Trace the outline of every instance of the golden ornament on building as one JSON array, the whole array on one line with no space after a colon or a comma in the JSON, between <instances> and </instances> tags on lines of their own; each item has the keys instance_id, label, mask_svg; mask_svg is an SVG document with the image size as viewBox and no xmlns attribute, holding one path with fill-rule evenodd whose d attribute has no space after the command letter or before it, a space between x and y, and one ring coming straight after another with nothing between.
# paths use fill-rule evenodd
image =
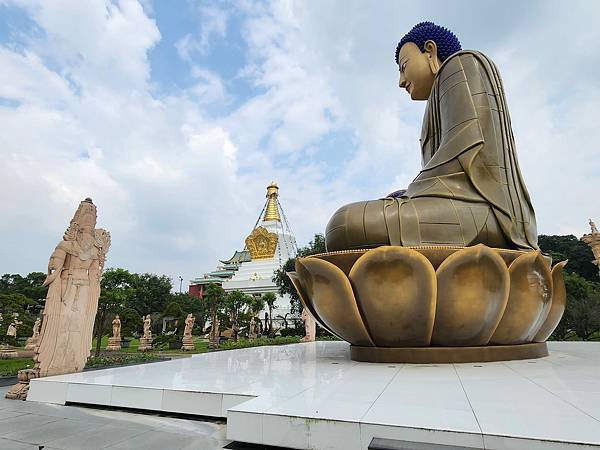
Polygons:
<instances>
[{"instance_id":1,"label":"golden ornament on building","mask_svg":"<svg viewBox=\"0 0 600 450\"><path fill-rule=\"evenodd\" d=\"M273 181L267 188L267 196L268 200L266 208L264 217L264 221L281 221L278 205L278 188L277 184Z\"/></svg>"},{"instance_id":2,"label":"golden ornament on building","mask_svg":"<svg viewBox=\"0 0 600 450\"><path fill-rule=\"evenodd\" d=\"M253 231L245 240L246 247L250 252L252 260L272 258L274 255L276 250L278 238L277 234L269 232L263 227L259 226L253 230Z\"/></svg>"}]
</instances>

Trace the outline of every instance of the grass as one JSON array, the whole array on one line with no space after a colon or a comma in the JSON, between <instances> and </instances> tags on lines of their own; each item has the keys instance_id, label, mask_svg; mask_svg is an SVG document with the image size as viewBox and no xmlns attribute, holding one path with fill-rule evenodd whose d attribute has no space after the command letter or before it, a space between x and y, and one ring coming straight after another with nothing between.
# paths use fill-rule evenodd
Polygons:
<instances>
[{"instance_id":1,"label":"grass","mask_svg":"<svg viewBox=\"0 0 600 450\"><path fill-rule=\"evenodd\" d=\"M4 359L0 360L0 376L16 376L18 371L24 369L29 368L33 368L33 360L29 358L16 358L14 359Z\"/></svg>"}]
</instances>

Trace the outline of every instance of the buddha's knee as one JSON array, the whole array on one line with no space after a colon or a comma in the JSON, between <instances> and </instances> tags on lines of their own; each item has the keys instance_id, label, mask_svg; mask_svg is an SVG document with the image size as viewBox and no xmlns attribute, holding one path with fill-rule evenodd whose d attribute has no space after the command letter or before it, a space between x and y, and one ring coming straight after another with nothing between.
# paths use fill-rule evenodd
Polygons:
<instances>
[{"instance_id":1,"label":"buddha's knee","mask_svg":"<svg viewBox=\"0 0 600 450\"><path fill-rule=\"evenodd\" d=\"M326 228L326 245L328 251L335 251L339 250L374 247L389 244L389 239L385 222L384 209L384 200L373 200L353 203L344 206L337 210L331 218Z\"/></svg>"}]
</instances>

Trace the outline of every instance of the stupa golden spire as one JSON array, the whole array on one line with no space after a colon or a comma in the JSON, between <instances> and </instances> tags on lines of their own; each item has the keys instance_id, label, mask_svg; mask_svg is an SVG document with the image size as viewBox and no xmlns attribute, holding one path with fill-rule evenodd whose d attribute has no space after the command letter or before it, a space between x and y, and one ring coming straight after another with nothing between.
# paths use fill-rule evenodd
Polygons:
<instances>
[{"instance_id":1,"label":"stupa golden spire","mask_svg":"<svg viewBox=\"0 0 600 450\"><path fill-rule=\"evenodd\" d=\"M279 213L277 197L278 197L278 188L277 184L273 181L267 188L267 195L268 201L263 221L281 221L280 213Z\"/></svg>"}]
</instances>

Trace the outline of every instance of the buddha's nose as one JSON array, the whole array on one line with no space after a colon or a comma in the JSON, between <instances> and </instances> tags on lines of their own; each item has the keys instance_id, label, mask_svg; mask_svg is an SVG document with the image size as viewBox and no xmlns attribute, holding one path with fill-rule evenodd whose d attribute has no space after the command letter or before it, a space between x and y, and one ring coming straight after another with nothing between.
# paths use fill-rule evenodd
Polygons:
<instances>
[{"instance_id":1,"label":"buddha's nose","mask_svg":"<svg viewBox=\"0 0 600 450\"><path fill-rule=\"evenodd\" d=\"M406 82L405 78L401 73L399 81L399 86L400 88L404 88L406 86Z\"/></svg>"}]
</instances>

